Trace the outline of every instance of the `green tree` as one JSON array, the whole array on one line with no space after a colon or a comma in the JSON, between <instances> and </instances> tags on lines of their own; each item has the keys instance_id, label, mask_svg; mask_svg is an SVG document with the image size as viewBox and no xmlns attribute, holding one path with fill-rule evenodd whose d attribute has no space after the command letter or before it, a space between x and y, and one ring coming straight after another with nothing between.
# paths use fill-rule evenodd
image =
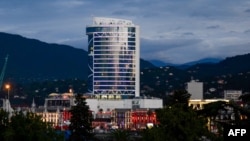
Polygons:
<instances>
[{"instance_id":1,"label":"green tree","mask_svg":"<svg viewBox=\"0 0 250 141\"><path fill-rule=\"evenodd\" d=\"M213 123L213 126L216 126L218 130L218 138L222 138L223 136L223 126L230 125L241 125L250 126L250 119L249 121L250 116L250 112L247 108L239 106L238 104L233 101L225 102L227 101L215 101L217 102L212 102L204 105L204 107L202 110L198 110L197 113L202 116L206 117L210 122L209 123L209 127L211 127L211 123ZM233 117L235 118L231 118L231 115L235 116ZM246 117L247 118L242 118L242 117ZM220 116L223 115L222 117ZM217 118L220 117L222 118ZM228 112L229 110L229 114Z\"/></svg>"},{"instance_id":2,"label":"green tree","mask_svg":"<svg viewBox=\"0 0 250 141\"><path fill-rule=\"evenodd\" d=\"M165 99L165 105L171 105L179 103L185 104L186 106L188 105L188 101L191 95L192 94L190 94L185 90L179 89L181 90L175 90L172 95L168 95Z\"/></svg>"},{"instance_id":3,"label":"green tree","mask_svg":"<svg viewBox=\"0 0 250 141\"><path fill-rule=\"evenodd\" d=\"M250 93L246 93L242 95L239 97L240 101L241 99L244 104L248 104L249 106L250 102ZM248 106L248 108L249 108L249 107Z\"/></svg>"},{"instance_id":4,"label":"green tree","mask_svg":"<svg viewBox=\"0 0 250 141\"><path fill-rule=\"evenodd\" d=\"M143 140L148 141L181 141L179 140L188 141L196 141L201 140L202 136L210 139L214 139L213 134L212 134L208 131L207 124L207 118L198 115L195 110L194 110L190 107L189 107L184 103L177 103L170 106L167 106L161 109L156 109L156 114L159 124L150 129L146 129L144 132L143 136Z\"/></svg>"},{"instance_id":5,"label":"green tree","mask_svg":"<svg viewBox=\"0 0 250 141\"><path fill-rule=\"evenodd\" d=\"M11 118L8 122L4 132L1 133L3 141L14 141L18 140L31 141L35 141L33 140L40 141L45 141L43 140L50 141L58 141L63 139L63 136L59 134L57 134L50 124L47 123L42 121L40 116L37 116L36 114L28 112L26 113L20 112L16 112Z\"/></svg>"},{"instance_id":6,"label":"green tree","mask_svg":"<svg viewBox=\"0 0 250 141\"><path fill-rule=\"evenodd\" d=\"M159 127L155 128L160 128L163 132L165 134L161 134L163 135L162 139L166 140L175 141L183 140L188 141L193 141L198 140L203 136L208 136L209 130L208 132L207 125L206 127L207 122L206 118L197 115L197 113L192 109L188 107L183 106L183 104L175 104L175 105L163 108L163 109L156 110L156 114L158 118L159 124L160 122Z\"/></svg>"},{"instance_id":7,"label":"green tree","mask_svg":"<svg viewBox=\"0 0 250 141\"><path fill-rule=\"evenodd\" d=\"M129 131L127 130L115 130L111 132L111 136L113 137L114 141L129 141Z\"/></svg>"},{"instance_id":8,"label":"green tree","mask_svg":"<svg viewBox=\"0 0 250 141\"><path fill-rule=\"evenodd\" d=\"M168 102L164 108L155 110L156 114L159 124L150 129L146 129L143 133L143 140L148 141L178 141L182 140L189 141L194 141L201 140L202 137L208 137L212 140L212 136L208 130L207 125L207 118L203 116L198 115L196 111L190 107L188 107L188 101L191 95L185 90L177 90L175 91L174 91L173 95L169 95L169 99Z\"/></svg>"},{"instance_id":9,"label":"green tree","mask_svg":"<svg viewBox=\"0 0 250 141\"><path fill-rule=\"evenodd\" d=\"M159 127L154 127L150 129L146 129L142 131L142 140L145 141L168 141L167 136L166 137L164 130L163 132L163 128L158 126Z\"/></svg>"},{"instance_id":10,"label":"green tree","mask_svg":"<svg viewBox=\"0 0 250 141\"><path fill-rule=\"evenodd\" d=\"M3 141L4 140L3 135L4 132L7 128L9 122L8 117L8 113L2 109L0 109L0 140Z\"/></svg>"},{"instance_id":11,"label":"green tree","mask_svg":"<svg viewBox=\"0 0 250 141\"><path fill-rule=\"evenodd\" d=\"M86 100L81 94L77 94L75 98L75 105L73 106L72 107L70 111L72 115L70 121L69 129L71 132L70 140L75 141L86 140L93 137L92 130L93 130L92 125L93 117L88 105L86 105Z\"/></svg>"}]
</instances>

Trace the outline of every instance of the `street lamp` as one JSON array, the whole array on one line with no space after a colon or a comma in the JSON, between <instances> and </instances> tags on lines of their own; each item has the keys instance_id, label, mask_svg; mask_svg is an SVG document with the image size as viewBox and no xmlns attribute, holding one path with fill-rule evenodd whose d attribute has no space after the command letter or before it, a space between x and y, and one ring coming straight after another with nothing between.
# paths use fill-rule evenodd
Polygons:
<instances>
[{"instance_id":1,"label":"street lamp","mask_svg":"<svg viewBox=\"0 0 250 141\"><path fill-rule=\"evenodd\" d=\"M9 99L9 95L10 85L8 84L6 84L5 87L7 89L8 93L8 101Z\"/></svg>"}]
</instances>

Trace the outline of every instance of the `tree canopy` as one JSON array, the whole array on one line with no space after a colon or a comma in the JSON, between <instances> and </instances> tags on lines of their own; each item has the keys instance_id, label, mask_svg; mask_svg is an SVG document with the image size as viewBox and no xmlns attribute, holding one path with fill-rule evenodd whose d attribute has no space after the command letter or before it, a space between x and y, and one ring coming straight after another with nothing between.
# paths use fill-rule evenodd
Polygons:
<instances>
[{"instance_id":1,"label":"tree canopy","mask_svg":"<svg viewBox=\"0 0 250 141\"><path fill-rule=\"evenodd\" d=\"M207 122L207 117L198 115L196 111L190 107L188 107L188 101L190 97L190 94L186 93L188 92L184 90L176 90L173 94L169 96L168 102L165 106L164 108L156 110L156 114L158 122L158 125L157 125L150 129L146 129L144 132L143 136L143 140L148 141L178 141L182 140L189 141L197 141L202 139L203 138L209 138L215 140L215 136L211 133L208 131Z\"/></svg>"},{"instance_id":2,"label":"tree canopy","mask_svg":"<svg viewBox=\"0 0 250 141\"><path fill-rule=\"evenodd\" d=\"M8 117L8 113L4 110L0 110L0 122L1 120L0 127L1 125L0 134L0 140L3 141L15 141L19 140L28 141L45 141L43 140L50 141L58 141L63 139L63 137L61 134L57 134L56 132L49 123L45 122L42 121L40 116L37 116L36 114L29 112L15 112L13 116L9 119Z\"/></svg>"},{"instance_id":3,"label":"tree canopy","mask_svg":"<svg viewBox=\"0 0 250 141\"><path fill-rule=\"evenodd\" d=\"M86 100L81 94L77 94L75 98L75 105L73 106L72 107L70 111L72 115L70 121L71 122L69 126L69 128L71 132L70 140L74 141L77 140L81 140L89 138L91 138L93 134L92 133L92 125L93 117L88 105L86 105Z\"/></svg>"}]
</instances>

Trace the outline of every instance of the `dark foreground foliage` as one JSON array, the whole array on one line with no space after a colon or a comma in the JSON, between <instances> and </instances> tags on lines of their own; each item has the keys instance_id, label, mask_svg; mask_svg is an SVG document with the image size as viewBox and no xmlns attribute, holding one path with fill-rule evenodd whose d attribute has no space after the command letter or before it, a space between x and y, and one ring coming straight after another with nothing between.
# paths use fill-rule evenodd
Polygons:
<instances>
[{"instance_id":1,"label":"dark foreground foliage","mask_svg":"<svg viewBox=\"0 0 250 141\"><path fill-rule=\"evenodd\" d=\"M40 116L37 116L36 114L29 112L15 112L9 119L9 114L5 111L4 110L0 110L0 140L3 141L54 141L59 141L63 140L63 138L62 134L58 134L52 127L50 124L42 121Z\"/></svg>"}]
</instances>

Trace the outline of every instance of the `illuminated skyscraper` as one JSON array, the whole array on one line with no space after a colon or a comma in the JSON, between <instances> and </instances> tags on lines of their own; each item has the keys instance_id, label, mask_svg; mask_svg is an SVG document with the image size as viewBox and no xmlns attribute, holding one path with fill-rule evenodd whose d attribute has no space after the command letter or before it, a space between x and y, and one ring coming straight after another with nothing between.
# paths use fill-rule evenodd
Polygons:
<instances>
[{"instance_id":1,"label":"illuminated skyscraper","mask_svg":"<svg viewBox=\"0 0 250 141\"><path fill-rule=\"evenodd\" d=\"M133 96L137 97L139 96L140 82L140 47L139 26L133 24L132 21L120 19L108 18L94 17L92 25L86 27L86 33L88 36L88 57L89 61L88 68L89 66L88 86L89 92L95 95L99 98L113 99L117 99L129 97Z\"/></svg>"}]
</instances>

